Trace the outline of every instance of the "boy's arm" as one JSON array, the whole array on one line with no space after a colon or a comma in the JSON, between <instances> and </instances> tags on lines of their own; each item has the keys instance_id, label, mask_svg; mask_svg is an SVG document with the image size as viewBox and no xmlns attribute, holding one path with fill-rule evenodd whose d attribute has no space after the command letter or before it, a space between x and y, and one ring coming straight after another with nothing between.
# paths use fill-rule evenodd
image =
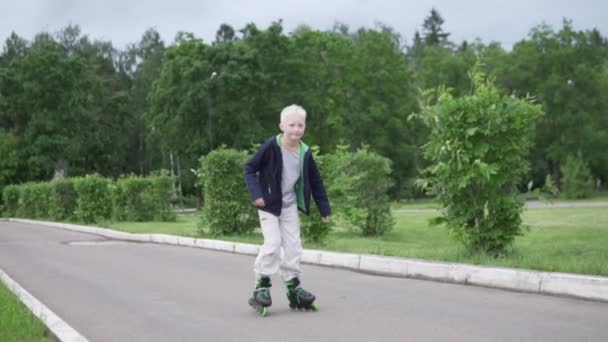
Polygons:
<instances>
[{"instance_id":1,"label":"boy's arm","mask_svg":"<svg viewBox=\"0 0 608 342\"><path fill-rule=\"evenodd\" d=\"M331 210L329 202L322 180L318 169L316 163L311 154L310 161L310 167L309 180L310 182L312 195L314 199L320 214L322 218L326 218L331 215Z\"/></svg>"},{"instance_id":2,"label":"boy's arm","mask_svg":"<svg viewBox=\"0 0 608 342\"><path fill-rule=\"evenodd\" d=\"M244 171L244 176L252 201L256 200L263 197L262 191L259 184L258 179L257 173L261 168L263 160L264 154L264 146L262 146L250 160L245 164Z\"/></svg>"}]
</instances>

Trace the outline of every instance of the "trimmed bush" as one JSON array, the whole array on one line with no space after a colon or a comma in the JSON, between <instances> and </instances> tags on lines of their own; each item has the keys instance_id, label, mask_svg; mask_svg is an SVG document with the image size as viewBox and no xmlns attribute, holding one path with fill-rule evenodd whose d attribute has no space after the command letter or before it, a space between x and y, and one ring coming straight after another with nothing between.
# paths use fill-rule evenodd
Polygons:
<instances>
[{"instance_id":1,"label":"trimmed bush","mask_svg":"<svg viewBox=\"0 0 608 342\"><path fill-rule=\"evenodd\" d=\"M87 223L95 223L110 219L112 214L112 182L98 175L87 175L87 176L74 179L74 184L77 195L76 216L78 220Z\"/></svg>"},{"instance_id":2,"label":"trimmed bush","mask_svg":"<svg viewBox=\"0 0 608 342\"><path fill-rule=\"evenodd\" d=\"M7 217L18 217L18 208L19 208L21 188L17 185L8 185L3 189L4 209L4 215Z\"/></svg>"},{"instance_id":3,"label":"trimmed bush","mask_svg":"<svg viewBox=\"0 0 608 342\"><path fill-rule=\"evenodd\" d=\"M75 189L74 180L69 178L61 179L54 180L50 183L51 189L51 200L49 203L49 218L55 221L71 221L77 219L75 214L77 203L77 194Z\"/></svg>"},{"instance_id":4,"label":"trimmed bush","mask_svg":"<svg viewBox=\"0 0 608 342\"><path fill-rule=\"evenodd\" d=\"M35 214L35 206L34 199L35 201L35 196L31 185L34 183L25 183L20 185L19 200L16 215L17 217L26 218L34 218Z\"/></svg>"},{"instance_id":5,"label":"trimmed bush","mask_svg":"<svg viewBox=\"0 0 608 342\"><path fill-rule=\"evenodd\" d=\"M153 215L153 208L151 208L144 203L144 193L151 188L151 183L149 179L144 178L133 175L128 175L117 180L113 189L113 218L118 221L148 221L152 219Z\"/></svg>"},{"instance_id":6,"label":"trimmed bush","mask_svg":"<svg viewBox=\"0 0 608 342\"><path fill-rule=\"evenodd\" d=\"M250 233L258 224L258 215L251 203L248 192L243 179L243 169L248 157L247 153L229 149L220 148L211 152L200 159L201 167L198 173L198 184L203 190L205 201L202 211L202 224L209 227L211 235L236 234Z\"/></svg>"},{"instance_id":7,"label":"trimmed bush","mask_svg":"<svg viewBox=\"0 0 608 342\"><path fill-rule=\"evenodd\" d=\"M172 205L176 197L174 184L176 178L171 176L165 169L145 178L133 175L126 176L118 179L115 185L112 198L113 208L113 218L118 221L175 221L177 217Z\"/></svg>"},{"instance_id":8,"label":"trimmed bush","mask_svg":"<svg viewBox=\"0 0 608 342\"><path fill-rule=\"evenodd\" d=\"M20 185L21 188L19 206L17 210L17 216L20 217L34 219L49 219L50 203L52 200L52 186L48 183L27 183Z\"/></svg>"},{"instance_id":9,"label":"trimmed bush","mask_svg":"<svg viewBox=\"0 0 608 342\"><path fill-rule=\"evenodd\" d=\"M161 170L148 177L149 186L142 194L142 202L145 208L152 213L152 218L157 221L175 221L177 216L172 204L176 202L177 198L175 187L175 177L171 176L167 170Z\"/></svg>"}]
</instances>

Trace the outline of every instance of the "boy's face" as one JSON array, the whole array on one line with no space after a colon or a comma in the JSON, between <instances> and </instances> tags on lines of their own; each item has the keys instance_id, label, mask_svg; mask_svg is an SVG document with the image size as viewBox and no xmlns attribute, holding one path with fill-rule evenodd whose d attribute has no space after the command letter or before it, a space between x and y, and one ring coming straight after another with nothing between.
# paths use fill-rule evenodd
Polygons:
<instances>
[{"instance_id":1,"label":"boy's face","mask_svg":"<svg viewBox=\"0 0 608 342\"><path fill-rule=\"evenodd\" d=\"M304 134L305 130L305 122L303 118L298 115L289 115L284 118L282 122L280 122L279 127L283 133L285 137L291 141L299 141Z\"/></svg>"}]
</instances>

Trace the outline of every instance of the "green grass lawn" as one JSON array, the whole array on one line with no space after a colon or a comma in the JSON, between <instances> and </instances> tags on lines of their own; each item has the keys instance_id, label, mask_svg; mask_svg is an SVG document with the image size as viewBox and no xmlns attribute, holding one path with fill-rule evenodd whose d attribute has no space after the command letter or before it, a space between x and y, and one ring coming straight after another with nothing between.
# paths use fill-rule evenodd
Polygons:
<instances>
[{"instance_id":1,"label":"green grass lawn","mask_svg":"<svg viewBox=\"0 0 608 342\"><path fill-rule=\"evenodd\" d=\"M562 197L555 198L551 197L546 194L539 195L537 200L550 204L552 203L571 202L608 202L608 191L603 191L601 192L593 192L590 197L581 199L569 199ZM439 202L433 198L421 198L423 199L411 200L406 200L399 202L392 203L391 209L438 209L440 206Z\"/></svg>"},{"instance_id":2,"label":"green grass lawn","mask_svg":"<svg viewBox=\"0 0 608 342\"><path fill-rule=\"evenodd\" d=\"M588 198L576 199L568 199L561 196L557 198L546 197L545 200L551 202L551 201L560 202L593 202L608 201L608 191L602 191L600 192L593 192Z\"/></svg>"},{"instance_id":3,"label":"green grass lawn","mask_svg":"<svg viewBox=\"0 0 608 342\"><path fill-rule=\"evenodd\" d=\"M380 237L365 238L356 232L340 229L334 230L323 245L304 242L306 248L355 253L374 254L431 260L457 262L561 272L608 276L608 208L548 208L524 210L524 222L529 228L524 235L517 238L512 251L507 255L496 259L481 255L468 255L449 235L444 226L428 226L428 219L437 215L437 212L394 212L396 224L393 230ZM169 223L150 222L142 223L121 222L109 224L111 228L136 233L161 233L197 237L198 215L178 216L177 222ZM221 236L217 239L260 244L263 240L258 228L253 234L245 236Z\"/></svg>"},{"instance_id":4,"label":"green grass lawn","mask_svg":"<svg viewBox=\"0 0 608 342\"><path fill-rule=\"evenodd\" d=\"M52 341L45 336L46 327L32 314L6 286L0 280L0 341L7 342L33 342Z\"/></svg>"},{"instance_id":5,"label":"green grass lawn","mask_svg":"<svg viewBox=\"0 0 608 342\"><path fill-rule=\"evenodd\" d=\"M422 198L424 199L410 200L406 200L398 202L393 202L390 209L436 209L440 207L439 202L433 198Z\"/></svg>"}]
</instances>

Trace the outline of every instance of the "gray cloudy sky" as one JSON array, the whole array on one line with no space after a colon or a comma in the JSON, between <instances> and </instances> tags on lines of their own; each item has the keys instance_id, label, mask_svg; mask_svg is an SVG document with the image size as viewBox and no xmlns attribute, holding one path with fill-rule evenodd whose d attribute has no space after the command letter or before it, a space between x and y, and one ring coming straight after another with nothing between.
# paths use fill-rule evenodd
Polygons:
<instances>
[{"instance_id":1,"label":"gray cloudy sky","mask_svg":"<svg viewBox=\"0 0 608 342\"><path fill-rule=\"evenodd\" d=\"M559 30L564 17L572 19L575 30L598 28L603 36L608 36L608 0L581 0L575 1L553 0L401 0L233 0L145 0L0 0L0 40L3 46L5 38L13 31L30 41L37 32L46 31L54 33L69 24L79 24L84 34L94 39L111 40L117 48L123 48L129 43L137 42L146 29L153 27L159 31L166 43L171 43L177 31L192 32L209 43L214 40L217 29L223 23L228 23L237 30L252 21L260 28L266 28L273 21L283 18L283 27L287 33L302 24L321 30L331 29L335 22L345 23L353 30L360 27L373 27L377 21L395 28L409 44L415 31L420 28L431 8L435 7L445 20L444 31L451 33L451 40L458 43L465 39L470 41L480 37L483 42L498 41L506 48L510 48L514 43L526 37L531 27L544 22Z\"/></svg>"}]
</instances>

